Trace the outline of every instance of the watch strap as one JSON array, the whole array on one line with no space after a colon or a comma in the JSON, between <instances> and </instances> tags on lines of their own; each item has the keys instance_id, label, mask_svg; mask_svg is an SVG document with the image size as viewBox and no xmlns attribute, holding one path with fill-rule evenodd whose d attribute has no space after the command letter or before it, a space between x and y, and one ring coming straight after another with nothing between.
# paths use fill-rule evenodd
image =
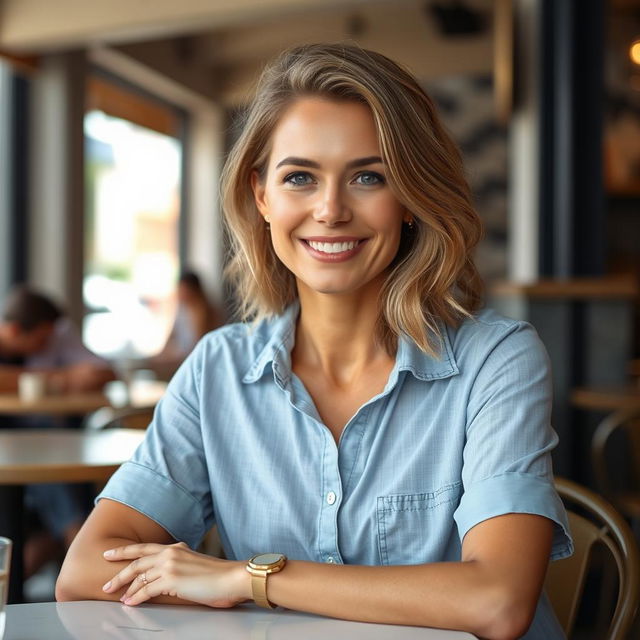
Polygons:
<instances>
[{"instance_id":1,"label":"watch strap","mask_svg":"<svg viewBox=\"0 0 640 640\"><path fill-rule=\"evenodd\" d=\"M252 592L253 598L256 604L264 608L273 609L277 608L267 599L267 580L268 574L265 572L258 575L252 574L251 579Z\"/></svg>"}]
</instances>

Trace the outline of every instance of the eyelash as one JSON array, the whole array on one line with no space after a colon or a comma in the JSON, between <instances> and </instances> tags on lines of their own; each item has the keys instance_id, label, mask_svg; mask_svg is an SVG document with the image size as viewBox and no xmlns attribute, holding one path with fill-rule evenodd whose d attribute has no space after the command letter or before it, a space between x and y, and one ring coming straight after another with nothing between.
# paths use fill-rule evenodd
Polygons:
<instances>
[{"instance_id":1,"label":"eyelash","mask_svg":"<svg viewBox=\"0 0 640 640\"><path fill-rule=\"evenodd\" d=\"M295 187L301 187L308 186L312 182L298 183L294 182L295 178L302 177L312 179L312 175L307 172L297 171L286 175L283 179L283 183L291 185ZM371 171L364 171L357 174L354 179L354 182L363 177L371 177L375 178L375 182L366 184L361 182L356 183L362 186L375 186L385 184L385 177L378 173Z\"/></svg>"}]
</instances>

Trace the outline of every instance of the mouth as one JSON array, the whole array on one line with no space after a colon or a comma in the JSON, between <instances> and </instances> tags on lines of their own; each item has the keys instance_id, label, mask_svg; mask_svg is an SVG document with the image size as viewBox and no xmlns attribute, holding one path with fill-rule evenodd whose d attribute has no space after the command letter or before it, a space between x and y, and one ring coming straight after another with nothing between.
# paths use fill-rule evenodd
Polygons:
<instances>
[{"instance_id":1,"label":"mouth","mask_svg":"<svg viewBox=\"0 0 640 640\"><path fill-rule=\"evenodd\" d=\"M300 240L314 258L326 261L338 261L348 259L357 254L367 239L348 238L309 238Z\"/></svg>"},{"instance_id":2,"label":"mouth","mask_svg":"<svg viewBox=\"0 0 640 640\"><path fill-rule=\"evenodd\" d=\"M329 242L325 241L323 242L312 240L305 240L306 243L313 249L322 253L333 254L343 253L352 250L362 242L362 240L354 240L339 242Z\"/></svg>"}]
</instances>

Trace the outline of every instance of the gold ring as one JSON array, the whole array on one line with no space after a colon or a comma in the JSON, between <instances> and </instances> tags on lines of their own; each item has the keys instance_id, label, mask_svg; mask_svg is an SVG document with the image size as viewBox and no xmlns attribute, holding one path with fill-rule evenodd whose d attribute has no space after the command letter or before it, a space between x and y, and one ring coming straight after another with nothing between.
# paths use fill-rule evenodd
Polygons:
<instances>
[{"instance_id":1,"label":"gold ring","mask_svg":"<svg viewBox=\"0 0 640 640\"><path fill-rule=\"evenodd\" d=\"M141 580L144 585L148 585L148 581L144 572L141 574L139 574L138 578Z\"/></svg>"}]
</instances>

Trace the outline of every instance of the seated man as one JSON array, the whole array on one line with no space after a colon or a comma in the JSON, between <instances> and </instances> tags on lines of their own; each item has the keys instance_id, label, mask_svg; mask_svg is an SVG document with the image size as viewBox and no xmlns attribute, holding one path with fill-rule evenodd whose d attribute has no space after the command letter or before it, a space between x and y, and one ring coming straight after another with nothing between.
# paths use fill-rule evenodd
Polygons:
<instances>
[{"instance_id":1,"label":"seated man","mask_svg":"<svg viewBox=\"0 0 640 640\"><path fill-rule=\"evenodd\" d=\"M0 319L0 392L17 391L19 375L26 370L42 371L47 377L47 386L52 392L99 391L107 381L114 379L114 372L106 361L94 354L85 347L73 325L54 302L45 296L21 285L13 290L6 299Z\"/></svg>"},{"instance_id":2,"label":"seated man","mask_svg":"<svg viewBox=\"0 0 640 640\"><path fill-rule=\"evenodd\" d=\"M24 286L19 286L7 296L0 318L0 392L16 392L20 374L26 371L39 371L45 374L48 391L54 393L93 391L101 390L104 384L115 377L109 363L85 348L73 325L54 302L47 297ZM27 487L25 499L27 504L37 515L46 530L30 537L25 544L25 578L35 572L50 556L52 551L64 545L68 546L85 518L90 505L85 486L58 484L42 484ZM0 416L0 428L40 428L60 425L46 416Z\"/></svg>"}]
</instances>

